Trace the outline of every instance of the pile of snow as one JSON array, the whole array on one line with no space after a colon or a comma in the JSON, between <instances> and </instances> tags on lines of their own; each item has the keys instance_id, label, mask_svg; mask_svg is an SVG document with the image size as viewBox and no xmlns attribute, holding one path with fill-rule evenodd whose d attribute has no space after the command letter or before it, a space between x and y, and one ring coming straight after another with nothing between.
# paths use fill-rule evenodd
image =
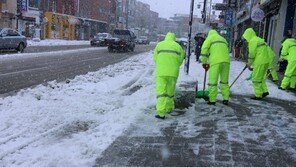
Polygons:
<instances>
[{"instance_id":1,"label":"pile of snow","mask_svg":"<svg viewBox=\"0 0 296 167\"><path fill-rule=\"evenodd\" d=\"M151 52L135 56L115 65L111 65L96 72L91 72L86 75L78 76L69 82L65 83L50 82L47 86L40 85L32 89L21 90L17 95L8 97L2 98L0 102L0 166L92 166L95 161L109 145L135 122L145 109L155 105L156 100L155 96L154 65ZM203 70L200 64L194 61L194 57L192 57L191 66L189 75L185 75L181 69L178 84L190 82L200 81L200 87L203 77ZM238 94L253 94L251 82L244 79L251 73L246 71L242 77L233 88L232 92ZM277 90L275 85L268 83L272 97L290 100L295 100L295 95ZM245 65L243 63L234 61L231 66L231 82Z\"/></svg>"},{"instance_id":2,"label":"pile of snow","mask_svg":"<svg viewBox=\"0 0 296 167\"><path fill-rule=\"evenodd\" d=\"M28 46L59 46L64 45L62 46L69 45L90 45L90 42L85 40L79 40L81 41L75 40L67 40L51 39L46 39L44 40L39 41L37 40L28 40Z\"/></svg>"},{"instance_id":3,"label":"pile of snow","mask_svg":"<svg viewBox=\"0 0 296 167\"><path fill-rule=\"evenodd\" d=\"M62 83L50 82L48 86L44 86L40 85L33 89L22 90L17 95L1 99L0 106L0 166L91 166L99 155L120 135L129 127L130 123L134 121L144 108L155 103L154 88L153 65L151 57L151 53L146 53L115 65L110 66L97 72L93 72L83 76L78 76L69 83ZM136 91L138 87L142 89Z\"/></svg>"},{"instance_id":4,"label":"pile of snow","mask_svg":"<svg viewBox=\"0 0 296 167\"><path fill-rule=\"evenodd\" d=\"M22 53L8 54L2 55L0 56L0 60L15 59L20 59L36 57L47 56L56 56L65 55L69 55L77 53L81 52L80 53L82 54L84 52L94 51L105 50L108 48L104 47L94 47L92 48L87 48L71 50L59 51L42 52L38 53Z\"/></svg>"}]
</instances>

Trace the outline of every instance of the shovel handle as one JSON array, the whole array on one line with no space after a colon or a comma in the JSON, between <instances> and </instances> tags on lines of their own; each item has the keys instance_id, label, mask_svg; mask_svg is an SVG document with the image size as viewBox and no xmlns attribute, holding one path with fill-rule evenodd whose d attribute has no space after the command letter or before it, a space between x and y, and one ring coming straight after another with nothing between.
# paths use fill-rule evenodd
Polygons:
<instances>
[{"instance_id":1,"label":"shovel handle","mask_svg":"<svg viewBox=\"0 0 296 167\"><path fill-rule=\"evenodd\" d=\"M230 89L234 84L239 78L242 74L248 67L246 65L243 70L241 72L236 78L230 86Z\"/></svg>"},{"instance_id":2,"label":"shovel handle","mask_svg":"<svg viewBox=\"0 0 296 167\"><path fill-rule=\"evenodd\" d=\"M206 83L207 75L207 70L205 70L204 78L203 87L203 93L205 90Z\"/></svg>"}]
</instances>

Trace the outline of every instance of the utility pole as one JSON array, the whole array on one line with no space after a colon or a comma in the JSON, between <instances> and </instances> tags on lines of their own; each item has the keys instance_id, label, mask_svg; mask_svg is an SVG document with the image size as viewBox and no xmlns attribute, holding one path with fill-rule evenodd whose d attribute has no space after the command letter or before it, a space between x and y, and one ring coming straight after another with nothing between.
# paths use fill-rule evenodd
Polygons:
<instances>
[{"instance_id":1,"label":"utility pole","mask_svg":"<svg viewBox=\"0 0 296 167\"><path fill-rule=\"evenodd\" d=\"M129 0L126 0L126 29L128 29L129 15Z\"/></svg>"},{"instance_id":2,"label":"utility pole","mask_svg":"<svg viewBox=\"0 0 296 167\"><path fill-rule=\"evenodd\" d=\"M206 23L206 8L207 0L204 0L204 1L203 5L204 3L203 8L203 16L202 14L203 19L203 23Z\"/></svg>"},{"instance_id":3,"label":"utility pole","mask_svg":"<svg viewBox=\"0 0 296 167\"><path fill-rule=\"evenodd\" d=\"M210 5L208 18L210 24L211 22L211 18L212 4L212 0L210 0Z\"/></svg>"},{"instance_id":4,"label":"utility pole","mask_svg":"<svg viewBox=\"0 0 296 167\"><path fill-rule=\"evenodd\" d=\"M190 59L191 51L191 42L192 28L193 18L194 4L194 0L191 0L190 12L189 23L189 29L188 38L187 51L186 49L187 53L185 59L185 71L188 76L189 72Z\"/></svg>"}]
</instances>

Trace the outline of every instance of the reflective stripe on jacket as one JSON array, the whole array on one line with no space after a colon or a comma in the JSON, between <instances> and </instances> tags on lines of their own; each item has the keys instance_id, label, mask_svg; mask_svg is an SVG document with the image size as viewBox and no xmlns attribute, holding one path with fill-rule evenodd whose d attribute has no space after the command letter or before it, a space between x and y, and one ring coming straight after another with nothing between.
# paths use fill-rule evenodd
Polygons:
<instances>
[{"instance_id":1,"label":"reflective stripe on jacket","mask_svg":"<svg viewBox=\"0 0 296 167\"><path fill-rule=\"evenodd\" d=\"M179 68L182 63L184 59L184 55L185 53L182 47L176 42L175 41L175 35L172 33L167 33L167 34L164 41L159 42L154 50L153 58L156 65L156 76L165 76L178 77L179 73Z\"/></svg>"},{"instance_id":2,"label":"reflective stripe on jacket","mask_svg":"<svg viewBox=\"0 0 296 167\"><path fill-rule=\"evenodd\" d=\"M243 37L248 43L249 52L248 59L248 64L254 65L258 65L267 64L269 63L268 58L269 58L268 54L267 45L264 40L264 39L257 37L255 31L251 28L247 28L249 29L246 29L243 35Z\"/></svg>"},{"instance_id":3,"label":"reflective stripe on jacket","mask_svg":"<svg viewBox=\"0 0 296 167\"><path fill-rule=\"evenodd\" d=\"M284 41L282 45L281 58L292 62L295 61L296 61L296 39L290 38Z\"/></svg>"},{"instance_id":4,"label":"reflective stripe on jacket","mask_svg":"<svg viewBox=\"0 0 296 167\"><path fill-rule=\"evenodd\" d=\"M207 37L202 46L200 59L203 64L209 63L211 66L219 63L230 63L230 57L229 52L228 45L227 41L214 30L210 30Z\"/></svg>"}]
</instances>

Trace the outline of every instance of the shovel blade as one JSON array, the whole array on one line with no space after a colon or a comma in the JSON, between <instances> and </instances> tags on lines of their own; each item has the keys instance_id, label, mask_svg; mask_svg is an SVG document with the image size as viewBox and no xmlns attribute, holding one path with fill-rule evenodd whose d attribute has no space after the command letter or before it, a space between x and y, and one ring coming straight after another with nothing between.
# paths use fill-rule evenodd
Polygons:
<instances>
[{"instance_id":1,"label":"shovel blade","mask_svg":"<svg viewBox=\"0 0 296 167\"><path fill-rule=\"evenodd\" d=\"M207 91L197 91L196 93L196 97L199 98L205 98L203 99L207 98L207 100L209 96L209 92Z\"/></svg>"}]
</instances>

